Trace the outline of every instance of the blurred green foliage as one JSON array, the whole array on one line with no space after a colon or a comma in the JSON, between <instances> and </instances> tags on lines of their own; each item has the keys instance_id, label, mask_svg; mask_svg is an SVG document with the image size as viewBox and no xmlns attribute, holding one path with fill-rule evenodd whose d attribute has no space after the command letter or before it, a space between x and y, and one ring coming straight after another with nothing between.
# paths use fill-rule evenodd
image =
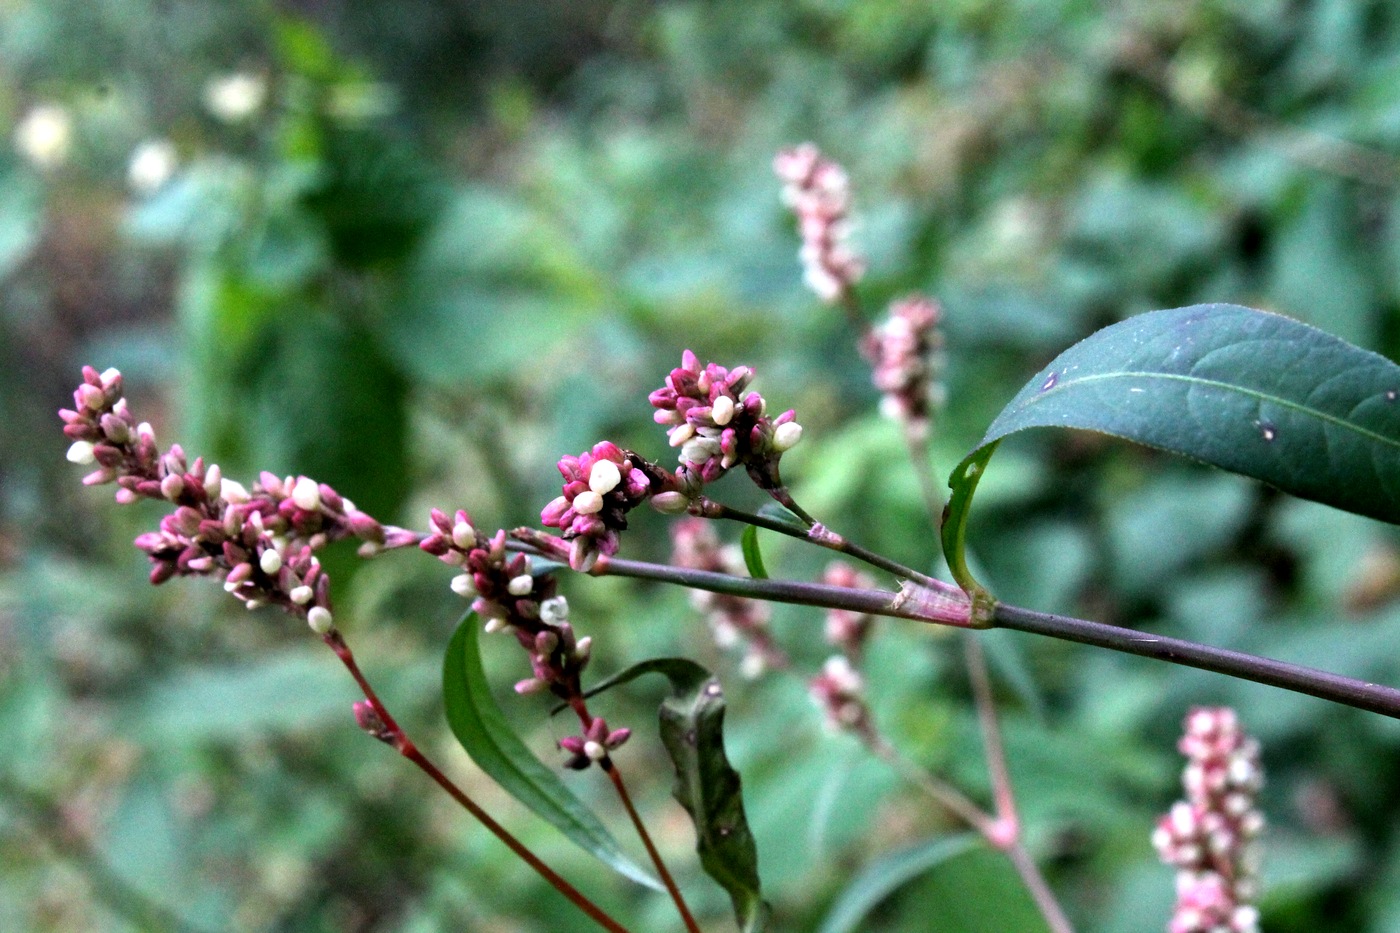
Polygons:
<instances>
[{"instance_id":1,"label":"blurred green foliage","mask_svg":"<svg viewBox=\"0 0 1400 933\"><path fill-rule=\"evenodd\" d=\"M896 428L874 416L875 395L846 324L800 289L793 232L768 165L778 147L811 138L850 169L871 273L860 292L871 308L918 288L947 307L949 404L934 449L946 474L1030 373L1093 328L1146 309L1224 300L1286 312L1396 359L1400 349L1400 33L1400 9L1381 0L802 2L335 2L13 0L0 6L0 125L15 142L35 105L60 105L72 122L62 157L41 168L17 148L0 151L0 714L0 930L581 931L588 923L349 719L354 687L301 629L274 615L237 613L215 588L180 580L152 590L130 539L159 518L145 506L116 509L65 465L56 417L85 363L123 368L137 413L234 476L303 471L330 483L384 520L422 527L429 506L469 507L482 527L528 523L558 490L553 461L605 437L658 458L666 454L644 398L688 347L719 362L753 364L768 398L798 410L807 432L784 472L807 509L864 544L922 566L936 553ZM1251 684L996 632L1011 764L1035 851L1081 929L1122 933L1161 928L1171 904L1171 872L1154 863L1147 833L1176 792L1175 732L1190 704L1233 703L1264 742L1269 820L1263 925L1272 932L1400 930L1400 726ZM1008 442L983 483L973 537L995 591L1007 600L1250 650L1372 680L1400 683L1400 545L1392 529L1146 451L1084 435L1048 434ZM746 681L710 642L682 593L614 580L566 580L577 623L594 635L599 676L651 655L687 654L724 673L729 733L779 930L814 930L862 865L952 829L884 767L823 730L796 676ZM443 723L436 671L459 608L435 562L396 554L366 565L332 554L339 619L401 718L510 827L635 930L677 928L666 900L609 877L465 765ZM986 777L956 653L936 633L886 622L871 652L872 698L882 725L912 757L983 793ZM1035 930L1013 874L976 851L952 858L894 891L863 930ZM608 695L607 720L639 728L623 759L668 858L710 929L727 929L725 895L700 875L651 724L659 693L641 685ZM242 118L219 120L208 108L209 82L238 71L264 82L267 97ZM171 139L180 164L154 191L127 190L128 157L144 139ZM803 666L822 662L817 613L779 606L777 636ZM540 701L502 700L546 759L559 732ZM774 576L815 577L825 559L787 542L764 541ZM663 560L666 522L639 515L625 552ZM586 773L570 784L613 824L617 803ZM515 652L489 644L487 665L502 686L518 678Z\"/></svg>"}]
</instances>

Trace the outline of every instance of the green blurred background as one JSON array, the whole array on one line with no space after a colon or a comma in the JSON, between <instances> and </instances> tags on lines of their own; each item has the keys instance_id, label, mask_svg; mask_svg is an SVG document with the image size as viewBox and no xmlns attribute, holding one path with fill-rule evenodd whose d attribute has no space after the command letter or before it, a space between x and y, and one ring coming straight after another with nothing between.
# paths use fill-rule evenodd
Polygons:
<instances>
[{"instance_id":1,"label":"green blurred background","mask_svg":"<svg viewBox=\"0 0 1400 933\"><path fill-rule=\"evenodd\" d=\"M531 522L558 487L553 461L603 438L669 458L645 399L687 346L716 361L753 364L772 403L797 409L807 435L784 465L800 502L834 527L901 560L927 566L936 553L897 428L874 415L876 398L846 322L805 293L770 160L777 148L811 138L850 169L869 275L860 292L874 314L891 298L920 289L945 302L950 405L934 445L944 475L1023 382L1059 350L1098 327L1143 310L1219 299L1286 312L1395 358L1400 352L1400 104L1400 6L1381 0L723 2L4 0L0 8L0 537L0 930L573 931L592 927L406 765L353 727L353 684L304 629L275 614L243 613L214 586L180 579L153 590L130 539L160 517L79 485L56 420L84 363L122 368L137 416L248 481L262 468L318 476L384 520L424 528L428 507L469 507L482 528ZM1001 632L993 643L1014 775L1035 852L1081 930L1126 933L1163 928L1173 884L1147 843L1153 820L1177 795L1176 731L1190 704L1233 703L1266 748L1265 930L1400 933L1400 726L1265 687ZM1369 679L1400 684L1400 545L1393 530L1142 449L1085 435L1039 433L1005 444L983 484L972 537L1004 599L1267 654ZM946 819L846 738L827 736L798 676L744 680L679 592L617 581L565 580L577 624L595 637L599 675L651 654L686 653L722 671L730 697L729 730L779 931L815 931L839 894L880 857L949 830ZM438 660L460 609L443 566L423 557L330 555L340 622L402 719L490 809L636 931L678 928L667 901L609 876L481 778L456 749L440 715ZM985 795L985 775L955 643L912 625L884 623L870 657L871 697L882 725L910 756ZM1004 862L975 852L905 884L861 925L868 930L1012 933L1042 929ZM606 697L600 711L639 733L620 758L707 931L732 929L724 896L698 871L651 724L657 695L645 684ZM566 726L546 719L544 700L506 697L523 666L512 646L491 642L487 662L519 727L546 760ZM778 639L809 670L824 658L818 612L777 608ZM626 555L665 559L666 522L647 511L626 538ZM825 557L769 540L769 570L810 579ZM615 803L590 772L568 779L631 844ZM731 501L755 501L732 479Z\"/></svg>"}]
</instances>

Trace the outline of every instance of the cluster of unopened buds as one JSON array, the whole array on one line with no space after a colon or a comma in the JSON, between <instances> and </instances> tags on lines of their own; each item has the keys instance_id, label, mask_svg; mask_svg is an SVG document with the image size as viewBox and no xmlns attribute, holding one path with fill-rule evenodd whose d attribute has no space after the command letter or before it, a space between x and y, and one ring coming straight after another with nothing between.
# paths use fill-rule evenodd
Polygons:
<instances>
[{"instance_id":1,"label":"cluster of unopened buds","mask_svg":"<svg viewBox=\"0 0 1400 933\"><path fill-rule=\"evenodd\" d=\"M922 296L912 296L893 303L886 322L871 329L863 341L862 351L873 366L872 381L881 394L881 410L886 416L903 424L920 436L927 433L933 410L942 402L942 386L937 380L942 339L938 327L942 312L938 304Z\"/></svg>"},{"instance_id":2,"label":"cluster of unopened buds","mask_svg":"<svg viewBox=\"0 0 1400 933\"><path fill-rule=\"evenodd\" d=\"M1245 735L1232 708L1194 708L1185 719L1185 732L1178 746L1188 761L1182 777L1187 799L1178 802L1159 822L1151 840L1163 861L1177 868L1177 903L1168 928L1169 933L1258 933L1259 914L1254 902L1258 893L1259 836L1265 822L1254 801L1263 781L1258 742Z\"/></svg>"},{"instance_id":3,"label":"cluster of unopened buds","mask_svg":"<svg viewBox=\"0 0 1400 933\"><path fill-rule=\"evenodd\" d=\"M847 609L827 609L825 623L825 636L827 643L855 662L859 661L875 618L869 614ZM869 575L845 561L836 560L829 563L823 573L821 582L828 585L865 589L875 589L876 581Z\"/></svg>"},{"instance_id":4,"label":"cluster of unopened buds","mask_svg":"<svg viewBox=\"0 0 1400 933\"><path fill-rule=\"evenodd\" d=\"M809 692L814 701L825 714L827 725L834 731L860 732L870 728L870 711L864 697L864 680L845 655L834 655L825 662L821 671L809 681Z\"/></svg>"},{"instance_id":5,"label":"cluster of unopened buds","mask_svg":"<svg viewBox=\"0 0 1400 933\"><path fill-rule=\"evenodd\" d=\"M160 453L150 424L136 422L124 397L121 373L84 367L83 382L74 393L74 408L60 411L71 445L66 456L73 463L98 465L84 480L87 485L117 484L116 500L124 505L144 498L164 501L176 507L154 531L140 535L135 543L152 561L151 582L159 585L174 576L206 576L223 580L225 589L252 609L270 603L306 619L314 630L324 635L333 627L328 579L313 553L329 542L348 537L361 538L365 554L414 540L413 534L381 525L327 486L304 476L280 478L266 471L251 489L223 476L219 466L197 459L191 464L178 444Z\"/></svg>"},{"instance_id":6,"label":"cluster of unopened buds","mask_svg":"<svg viewBox=\"0 0 1400 933\"><path fill-rule=\"evenodd\" d=\"M840 165L824 157L814 144L805 143L779 152L772 167L783 183L782 197L784 202L796 215L802 244L799 253L804 272L804 281L823 301L834 303L844 300L865 272L865 261L849 246L851 194L848 176Z\"/></svg>"},{"instance_id":7,"label":"cluster of unopened buds","mask_svg":"<svg viewBox=\"0 0 1400 933\"><path fill-rule=\"evenodd\" d=\"M691 591L691 604L703 615L710 626L716 643L722 648L742 646L745 654L739 668L746 677L756 677L768 670L788 667L788 658L773 640L769 627L771 611L767 603L738 596L695 589ZM732 548L723 547L710 521L698 518L685 518L672 527L672 564L684 568L741 576L745 569L742 557Z\"/></svg>"},{"instance_id":8,"label":"cluster of unopened buds","mask_svg":"<svg viewBox=\"0 0 1400 933\"><path fill-rule=\"evenodd\" d=\"M610 442L604 441L578 456L565 456L557 464L565 482L561 494L541 511L542 524L561 529L563 538L571 541L570 565L574 569L585 572L592 568L599 556L616 554L619 546L619 533L627 528L627 513L646 500L653 490L650 478L642 467L643 461L637 455L626 452Z\"/></svg>"}]
</instances>

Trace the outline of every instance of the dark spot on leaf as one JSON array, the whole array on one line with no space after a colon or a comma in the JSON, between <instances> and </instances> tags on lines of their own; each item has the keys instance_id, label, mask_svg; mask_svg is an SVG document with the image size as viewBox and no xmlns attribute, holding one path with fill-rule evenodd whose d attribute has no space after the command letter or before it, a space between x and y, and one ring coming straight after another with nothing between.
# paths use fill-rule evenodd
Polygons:
<instances>
[{"instance_id":1,"label":"dark spot on leaf","mask_svg":"<svg viewBox=\"0 0 1400 933\"><path fill-rule=\"evenodd\" d=\"M1051 372L1046 378L1040 387L1039 391L1044 392L1053 388L1058 382L1059 376L1059 372Z\"/></svg>"}]
</instances>

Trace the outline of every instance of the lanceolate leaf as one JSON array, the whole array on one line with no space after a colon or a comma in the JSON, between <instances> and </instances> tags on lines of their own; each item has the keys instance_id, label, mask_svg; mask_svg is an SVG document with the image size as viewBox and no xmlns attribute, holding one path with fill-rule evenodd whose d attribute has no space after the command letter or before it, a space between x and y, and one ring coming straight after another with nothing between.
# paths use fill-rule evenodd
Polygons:
<instances>
[{"instance_id":1,"label":"lanceolate leaf","mask_svg":"<svg viewBox=\"0 0 1400 933\"><path fill-rule=\"evenodd\" d=\"M663 674L670 681L671 694L660 704L660 735L675 767L674 795L691 816L697 835L697 850L703 869L730 894L740 929L746 933L760 933L766 926L770 910L761 897L756 848L743 808L740 776L728 763L723 744L724 697L719 680L703 667L685 658L658 658L636 664L588 691L592 695L650 672Z\"/></svg>"},{"instance_id":2,"label":"lanceolate leaf","mask_svg":"<svg viewBox=\"0 0 1400 933\"><path fill-rule=\"evenodd\" d=\"M977 846L982 841L976 833L963 833L958 835L942 836L894 853L869 864L841 893L819 929L819 933L855 933L869 913L898 888L940 864Z\"/></svg>"},{"instance_id":3,"label":"lanceolate leaf","mask_svg":"<svg viewBox=\"0 0 1400 933\"><path fill-rule=\"evenodd\" d=\"M538 760L511 729L489 689L479 654L480 624L475 613L468 613L453 635L444 660L444 700L450 728L472 760L510 794L586 850L624 876L658 890L665 890L655 878L628 858L598 818L564 784L556 773Z\"/></svg>"},{"instance_id":4,"label":"lanceolate leaf","mask_svg":"<svg viewBox=\"0 0 1400 933\"><path fill-rule=\"evenodd\" d=\"M750 576L756 579L767 579L768 575L762 557L757 537L758 527L753 525L747 525L742 533L741 540L742 551L746 566Z\"/></svg>"},{"instance_id":5,"label":"lanceolate leaf","mask_svg":"<svg viewBox=\"0 0 1400 933\"><path fill-rule=\"evenodd\" d=\"M962 586L975 593L980 591L964 564L963 543L968 510L976 484L997 443L1010 434L1032 427L1064 427L1096 431L1181 454L1267 483L1289 493L1383 521L1400 523L1400 366L1317 329L1282 316L1233 305L1211 304L1147 313L1108 327L1069 348L1030 381L995 420L978 446L955 470L943 535L949 562Z\"/></svg>"}]
</instances>

